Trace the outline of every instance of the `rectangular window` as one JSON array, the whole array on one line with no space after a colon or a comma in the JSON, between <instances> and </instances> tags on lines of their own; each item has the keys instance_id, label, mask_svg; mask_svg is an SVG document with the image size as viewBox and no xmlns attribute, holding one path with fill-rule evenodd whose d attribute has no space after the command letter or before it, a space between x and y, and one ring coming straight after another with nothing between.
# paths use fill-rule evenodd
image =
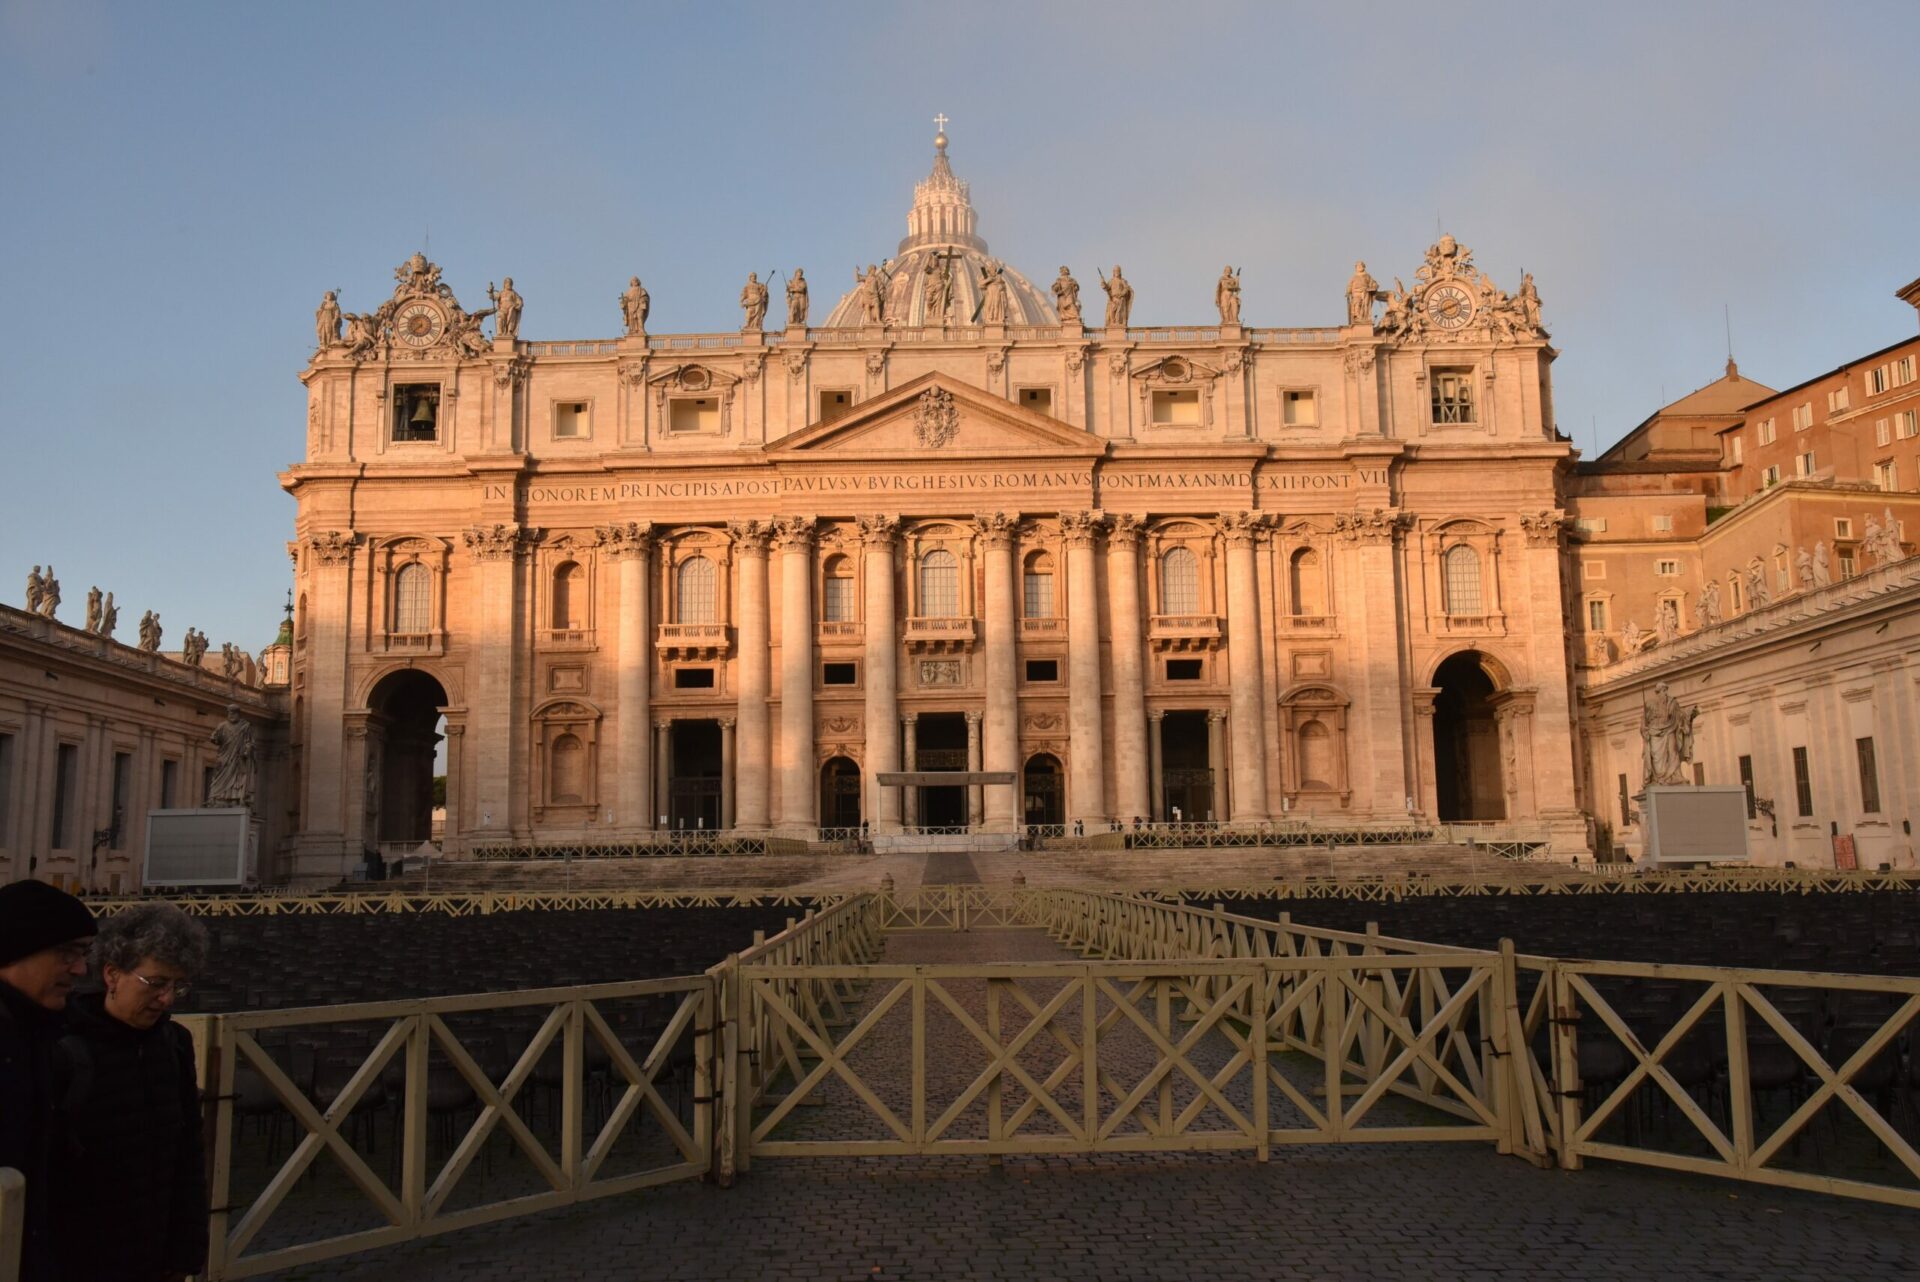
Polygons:
<instances>
[{"instance_id":1,"label":"rectangular window","mask_svg":"<svg viewBox=\"0 0 1920 1282\"><path fill-rule=\"evenodd\" d=\"M822 665L822 684L829 686L852 686L857 684L857 664L850 662L829 662Z\"/></svg>"},{"instance_id":2,"label":"rectangular window","mask_svg":"<svg viewBox=\"0 0 1920 1282\"><path fill-rule=\"evenodd\" d=\"M1916 369L1915 356L1910 354L1892 363L1892 382L1894 386L1903 386L1914 381Z\"/></svg>"},{"instance_id":3,"label":"rectangular window","mask_svg":"<svg viewBox=\"0 0 1920 1282\"><path fill-rule=\"evenodd\" d=\"M1796 456L1796 476L1803 478L1812 476L1817 469L1816 459L1814 451L1805 451Z\"/></svg>"},{"instance_id":4,"label":"rectangular window","mask_svg":"<svg viewBox=\"0 0 1920 1282\"><path fill-rule=\"evenodd\" d=\"M1679 565L1677 560L1663 559L1656 562L1656 572L1659 576L1668 577L1676 577L1679 573Z\"/></svg>"},{"instance_id":5,"label":"rectangular window","mask_svg":"<svg viewBox=\"0 0 1920 1282\"><path fill-rule=\"evenodd\" d=\"M1165 389L1153 391L1151 403L1151 420L1153 424L1167 426L1197 426L1200 422L1199 391L1191 389Z\"/></svg>"},{"instance_id":6,"label":"rectangular window","mask_svg":"<svg viewBox=\"0 0 1920 1282\"><path fill-rule=\"evenodd\" d=\"M1743 447L1744 441L1742 436L1736 435L1731 438L1731 460L1734 465L1742 465L1744 452Z\"/></svg>"},{"instance_id":7,"label":"rectangular window","mask_svg":"<svg viewBox=\"0 0 1920 1282\"><path fill-rule=\"evenodd\" d=\"M1651 517L1651 529L1655 532L1671 532L1673 528L1673 520L1672 515L1655 515Z\"/></svg>"},{"instance_id":8,"label":"rectangular window","mask_svg":"<svg viewBox=\"0 0 1920 1282\"><path fill-rule=\"evenodd\" d=\"M1473 424L1475 420L1472 392L1472 371L1468 369L1434 369L1431 375L1431 396L1432 422L1436 424Z\"/></svg>"},{"instance_id":9,"label":"rectangular window","mask_svg":"<svg viewBox=\"0 0 1920 1282\"><path fill-rule=\"evenodd\" d=\"M1885 446L1892 442L1892 421L1887 418L1876 419L1875 431L1876 445Z\"/></svg>"},{"instance_id":10,"label":"rectangular window","mask_svg":"<svg viewBox=\"0 0 1920 1282\"><path fill-rule=\"evenodd\" d=\"M55 795L53 800L51 846L55 850L69 849L73 843L73 807L77 798L78 746L71 744L60 744L57 749L55 779Z\"/></svg>"},{"instance_id":11,"label":"rectangular window","mask_svg":"<svg viewBox=\"0 0 1920 1282\"><path fill-rule=\"evenodd\" d=\"M853 402L853 393L847 389L823 389L818 394L818 421L823 424L833 422L850 412Z\"/></svg>"},{"instance_id":12,"label":"rectangular window","mask_svg":"<svg viewBox=\"0 0 1920 1282\"><path fill-rule=\"evenodd\" d=\"M1745 793L1747 817L1750 821L1758 816L1752 759L1751 755L1740 755L1737 760L1740 781Z\"/></svg>"},{"instance_id":13,"label":"rectangular window","mask_svg":"<svg viewBox=\"0 0 1920 1282\"><path fill-rule=\"evenodd\" d=\"M674 673L674 688L679 689L715 689L716 681L715 670L711 667L686 667L676 669Z\"/></svg>"},{"instance_id":14,"label":"rectangular window","mask_svg":"<svg viewBox=\"0 0 1920 1282\"><path fill-rule=\"evenodd\" d=\"M1795 407L1792 413L1793 431L1798 432L1808 430L1812 425L1812 404L1809 402Z\"/></svg>"},{"instance_id":15,"label":"rectangular window","mask_svg":"<svg viewBox=\"0 0 1920 1282\"><path fill-rule=\"evenodd\" d=\"M1898 489L1897 474L1897 464L1891 460L1878 462L1874 466L1874 484L1881 490L1891 491Z\"/></svg>"},{"instance_id":16,"label":"rectangular window","mask_svg":"<svg viewBox=\"0 0 1920 1282\"><path fill-rule=\"evenodd\" d=\"M1587 603L1588 607L1588 626L1590 631L1603 632L1607 629L1607 602L1600 600L1592 600Z\"/></svg>"},{"instance_id":17,"label":"rectangular window","mask_svg":"<svg viewBox=\"0 0 1920 1282\"><path fill-rule=\"evenodd\" d=\"M1836 517L1834 521L1834 534L1837 539L1851 539L1853 535L1852 527L1850 518Z\"/></svg>"},{"instance_id":18,"label":"rectangular window","mask_svg":"<svg viewBox=\"0 0 1920 1282\"><path fill-rule=\"evenodd\" d=\"M1903 439L1910 439L1920 434L1920 411L1906 410L1898 414L1895 419L1898 429L1898 436Z\"/></svg>"},{"instance_id":19,"label":"rectangular window","mask_svg":"<svg viewBox=\"0 0 1920 1282\"><path fill-rule=\"evenodd\" d=\"M1029 682L1049 683L1059 681L1059 665L1057 660L1026 660L1025 665L1025 679Z\"/></svg>"},{"instance_id":20,"label":"rectangular window","mask_svg":"<svg viewBox=\"0 0 1920 1282\"><path fill-rule=\"evenodd\" d=\"M1023 618L1041 619L1054 617L1053 605L1054 597L1053 573L1049 572L1029 572L1024 577Z\"/></svg>"},{"instance_id":21,"label":"rectangular window","mask_svg":"<svg viewBox=\"0 0 1920 1282\"><path fill-rule=\"evenodd\" d=\"M1744 610L1744 594L1742 578L1737 574L1731 574L1728 580L1728 595L1729 605L1732 612L1738 613Z\"/></svg>"},{"instance_id":22,"label":"rectangular window","mask_svg":"<svg viewBox=\"0 0 1920 1282\"><path fill-rule=\"evenodd\" d=\"M555 402L553 408L553 435L555 439L576 439L585 438L589 435L588 402Z\"/></svg>"},{"instance_id":23,"label":"rectangular window","mask_svg":"<svg viewBox=\"0 0 1920 1282\"><path fill-rule=\"evenodd\" d=\"M1849 389L1845 384L1827 393L1827 406L1830 414L1849 409L1850 399Z\"/></svg>"},{"instance_id":24,"label":"rectangular window","mask_svg":"<svg viewBox=\"0 0 1920 1282\"><path fill-rule=\"evenodd\" d=\"M11 817L10 800L12 792L12 780L14 765L14 737L10 734L0 734L0 849L11 846Z\"/></svg>"},{"instance_id":25,"label":"rectangular window","mask_svg":"<svg viewBox=\"0 0 1920 1282\"><path fill-rule=\"evenodd\" d=\"M1797 746L1792 749L1793 766L1796 792L1797 814L1801 817L1811 817L1813 813L1813 800L1807 747Z\"/></svg>"},{"instance_id":26,"label":"rectangular window","mask_svg":"<svg viewBox=\"0 0 1920 1282\"><path fill-rule=\"evenodd\" d=\"M395 384L392 396L392 440L396 442L432 442L437 440L437 424L440 387L437 383Z\"/></svg>"},{"instance_id":27,"label":"rectangular window","mask_svg":"<svg viewBox=\"0 0 1920 1282\"><path fill-rule=\"evenodd\" d=\"M118 850L125 848L125 833L130 817L127 812L130 799L133 758L131 753L114 753L111 780L111 794L112 806L108 819L112 832L111 849Z\"/></svg>"},{"instance_id":28,"label":"rectangular window","mask_svg":"<svg viewBox=\"0 0 1920 1282\"><path fill-rule=\"evenodd\" d=\"M1628 777L1625 773L1620 773L1617 778L1618 798L1621 827L1626 827L1631 824L1630 797Z\"/></svg>"},{"instance_id":29,"label":"rectangular window","mask_svg":"<svg viewBox=\"0 0 1920 1282\"><path fill-rule=\"evenodd\" d=\"M1282 421L1285 426L1292 427L1316 426L1318 422L1316 392L1308 390L1289 390L1282 393Z\"/></svg>"},{"instance_id":30,"label":"rectangular window","mask_svg":"<svg viewBox=\"0 0 1920 1282\"><path fill-rule=\"evenodd\" d=\"M176 807L178 786L179 768L180 763L172 758L162 761L161 771L159 809L171 809Z\"/></svg>"},{"instance_id":31,"label":"rectangular window","mask_svg":"<svg viewBox=\"0 0 1920 1282\"><path fill-rule=\"evenodd\" d=\"M854 579L850 576L836 576L825 579L822 602L823 620L830 622L849 622L854 620Z\"/></svg>"},{"instance_id":32,"label":"rectangular window","mask_svg":"<svg viewBox=\"0 0 1920 1282\"><path fill-rule=\"evenodd\" d=\"M1053 411L1053 390L1049 387L1024 387L1019 390L1018 401L1022 407L1042 414L1051 415Z\"/></svg>"},{"instance_id":33,"label":"rectangular window","mask_svg":"<svg viewBox=\"0 0 1920 1282\"><path fill-rule=\"evenodd\" d=\"M1870 814L1878 813L1881 807L1877 773L1877 764L1873 737L1856 738L1856 750L1860 784L1862 812Z\"/></svg>"},{"instance_id":34,"label":"rectangular window","mask_svg":"<svg viewBox=\"0 0 1920 1282\"><path fill-rule=\"evenodd\" d=\"M1841 578L1851 578L1856 572L1856 561L1853 551L1842 551L1837 557Z\"/></svg>"},{"instance_id":35,"label":"rectangular window","mask_svg":"<svg viewBox=\"0 0 1920 1282\"><path fill-rule=\"evenodd\" d=\"M1167 680L1172 681L1197 681L1202 679L1203 671L1203 661L1199 659L1168 659L1166 663Z\"/></svg>"},{"instance_id":36,"label":"rectangular window","mask_svg":"<svg viewBox=\"0 0 1920 1282\"><path fill-rule=\"evenodd\" d=\"M1607 518L1593 517L1584 517L1577 520L1576 527L1579 531L1586 533L1606 533L1608 528Z\"/></svg>"},{"instance_id":37,"label":"rectangular window","mask_svg":"<svg viewBox=\"0 0 1920 1282\"><path fill-rule=\"evenodd\" d=\"M1774 418L1770 417L1759 422L1757 426L1757 442L1762 446L1771 444L1775 441L1777 433Z\"/></svg>"},{"instance_id":38,"label":"rectangular window","mask_svg":"<svg viewBox=\"0 0 1920 1282\"><path fill-rule=\"evenodd\" d=\"M1869 395L1877 395L1885 393L1889 388L1889 366L1881 366L1868 371L1866 378L1867 391Z\"/></svg>"},{"instance_id":39,"label":"rectangular window","mask_svg":"<svg viewBox=\"0 0 1920 1282\"><path fill-rule=\"evenodd\" d=\"M1778 465L1768 465L1762 472L1763 484L1768 487L1778 484L1780 477L1780 469Z\"/></svg>"},{"instance_id":40,"label":"rectangular window","mask_svg":"<svg viewBox=\"0 0 1920 1282\"><path fill-rule=\"evenodd\" d=\"M720 429L720 417L719 400L714 396L680 397L670 401L669 431L675 433L718 433Z\"/></svg>"}]
</instances>

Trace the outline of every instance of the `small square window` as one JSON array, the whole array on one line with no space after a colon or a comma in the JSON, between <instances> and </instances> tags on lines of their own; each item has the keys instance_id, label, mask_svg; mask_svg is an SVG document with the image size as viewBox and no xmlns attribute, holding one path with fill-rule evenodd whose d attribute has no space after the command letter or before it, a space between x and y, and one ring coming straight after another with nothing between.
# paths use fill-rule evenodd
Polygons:
<instances>
[{"instance_id":1,"label":"small square window","mask_svg":"<svg viewBox=\"0 0 1920 1282\"><path fill-rule=\"evenodd\" d=\"M670 401L669 431L676 433L718 433L720 428L719 400L714 396L680 397Z\"/></svg>"},{"instance_id":2,"label":"small square window","mask_svg":"<svg viewBox=\"0 0 1920 1282\"><path fill-rule=\"evenodd\" d=\"M1192 426L1200 424L1200 410L1199 391L1192 389L1168 389L1153 391L1151 406L1151 420L1155 425L1174 426Z\"/></svg>"},{"instance_id":3,"label":"small square window","mask_svg":"<svg viewBox=\"0 0 1920 1282\"><path fill-rule=\"evenodd\" d=\"M589 436L588 402L580 401L555 402L553 408L553 435L555 439L579 439Z\"/></svg>"},{"instance_id":4,"label":"small square window","mask_svg":"<svg viewBox=\"0 0 1920 1282\"><path fill-rule=\"evenodd\" d=\"M393 414L392 439L396 442L436 442L440 384L396 384L392 391Z\"/></svg>"},{"instance_id":5,"label":"small square window","mask_svg":"<svg viewBox=\"0 0 1920 1282\"><path fill-rule=\"evenodd\" d=\"M1651 518L1651 529L1655 532L1671 532L1674 528L1672 515L1656 515Z\"/></svg>"},{"instance_id":6,"label":"small square window","mask_svg":"<svg viewBox=\"0 0 1920 1282\"><path fill-rule=\"evenodd\" d=\"M1853 537L1851 518L1837 517L1834 521L1834 536L1839 539L1849 539Z\"/></svg>"},{"instance_id":7,"label":"small square window","mask_svg":"<svg viewBox=\"0 0 1920 1282\"><path fill-rule=\"evenodd\" d=\"M818 394L818 421L823 424L833 422L849 413L853 404L853 392L847 389L823 389Z\"/></svg>"},{"instance_id":8,"label":"small square window","mask_svg":"<svg viewBox=\"0 0 1920 1282\"><path fill-rule=\"evenodd\" d=\"M1435 368L1431 373L1431 400L1432 422L1436 424L1471 424L1477 421L1473 406L1472 370Z\"/></svg>"},{"instance_id":9,"label":"small square window","mask_svg":"<svg viewBox=\"0 0 1920 1282\"><path fill-rule=\"evenodd\" d=\"M1768 465L1763 471L1762 476L1763 484L1768 487L1778 484L1780 480L1780 469L1778 465Z\"/></svg>"},{"instance_id":10,"label":"small square window","mask_svg":"<svg viewBox=\"0 0 1920 1282\"><path fill-rule=\"evenodd\" d=\"M829 686L852 686L857 684L857 664L850 662L829 662L822 665L822 684Z\"/></svg>"},{"instance_id":11,"label":"small square window","mask_svg":"<svg viewBox=\"0 0 1920 1282\"><path fill-rule=\"evenodd\" d=\"M1168 681L1200 681L1203 676L1203 661L1199 659L1170 659L1165 662Z\"/></svg>"},{"instance_id":12,"label":"small square window","mask_svg":"<svg viewBox=\"0 0 1920 1282\"><path fill-rule=\"evenodd\" d=\"M1051 415L1053 411L1053 391L1051 387L1024 387L1018 390L1018 403L1024 408L1038 413Z\"/></svg>"},{"instance_id":13,"label":"small square window","mask_svg":"<svg viewBox=\"0 0 1920 1282\"><path fill-rule=\"evenodd\" d=\"M1759 422L1757 426L1757 438L1760 445L1767 445L1774 442L1777 435L1775 419L1770 417Z\"/></svg>"},{"instance_id":14,"label":"small square window","mask_svg":"<svg viewBox=\"0 0 1920 1282\"><path fill-rule=\"evenodd\" d=\"M1282 420L1284 425L1290 427L1316 426L1318 422L1316 392L1309 390L1290 390L1282 392Z\"/></svg>"},{"instance_id":15,"label":"small square window","mask_svg":"<svg viewBox=\"0 0 1920 1282\"><path fill-rule=\"evenodd\" d=\"M1665 559L1657 561L1656 571L1659 576L1666 577L1676 577L1679 573L1679 564L1677 560Z\"/></svg>"},{"instance_id":16,"label":"small square window","mask_svg":"<svg viewBox=\"0 0 1920 1282\"><path fill-rule=\"evenodd\" d=\"M679 689L715 689L716 681L715 669L711 667L687 667L674 670L674 688Z\"/></svg>"},{"instance_id":17,"label":"small square window","mask_svg":"<svg viewBox=\"0 0 1920 1282\"><path fill-rule=\"evenodd\" d=\"M1059 665L1057 660L1026 660L1025 665L1025 679L1029 682L1040 682L1047 683L1059 681Z\"/></svg>"},{"instance_id":18,"label":"small square window","mask_svg":"<svg viewBox=\"0 0 1920 1282\"><path fill-rule=\"evenodd\" d=\"M1803 478L1810 477L1818 470L1814 451L1806 451L1796 456L1796 476Z\"/></svg>"},{"instance_id":19,"label":"small square window","mask_svg":"<svg viewBox=\"0 0 1920 1282\"><path fill-rule=\"evenodd\" d=\"M1593 517L1578 518L1576 525L1577 529L1584 533L1605 533L1608 528L1607 518Z\"/></svg>"}]
</instances>

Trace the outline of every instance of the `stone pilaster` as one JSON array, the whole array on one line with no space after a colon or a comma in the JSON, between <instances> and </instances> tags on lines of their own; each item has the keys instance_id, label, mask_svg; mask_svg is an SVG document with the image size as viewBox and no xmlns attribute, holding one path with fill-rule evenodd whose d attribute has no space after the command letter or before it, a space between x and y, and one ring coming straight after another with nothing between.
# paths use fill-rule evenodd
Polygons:
<instances>
[{"instance_id":1,"label":"stone pilaster","mask_svg":"<svg viewBox=\"0 0 1920 1282\"><path fill-rule=\"evenodd\" d=\"M721 803L720 826L723 830L731 830L736 825L736 762L737 746L735 717L720 718L722 767L721 780Z\"/></svg>"},{"instance_id":2,"label":"stone pilaster","mask_svg":"<svg viewBox=\"0 0 1920 1282\"><path fill-rule=\"evenodd\" d=\"M468 529L463 536L467 554L473 559L479 606L474 631L482 641L473 664L470 724L477 743L485 745L474 762L473 778L477 810L477 837L504 838L511 834L515 793L525 795L524 785L516 790L514 705L515 639L520 637L517 578L522 532L517 525L498 524Z\"/></svg>"},{"instance_id":3,"label":"stone pilaster","mask_svg":"<svg viewBox=\"0 0 1920 1282\"><path fill-rule=\"evenodd\" d=\"M894 551L899 522L895 517L881 515L859 518L858 527L864 550L865 725L869 731L864 753L866 809L876 833L896 832L901 822L901 789L879 787L876 775L899 769L899 742L893 730L898 718L899 621L896 603Z\"/></svg>"},{"instance_id":4,"label":"stone pilaster","mask_svg":"<svg viewBox=\"0 0 1920 1282\"><path fill-rule=\"evenodd\" d=\"M655 745L654 758L654 807L657 821L662 827L670 829L672 824L670 798L671 764L671 718L661 718L654 722Z\"/></svg>"},{"instance_id":5,"label":"stone pilaster","mask_svg":"<svg viewBox=\"0 0 1920 1282\"><path fill-rule=\"evenodd\" d=\"M1149 817L1152 822L1166 822L1170 817L1164 813L1164 800L1165 796L1163 754L1163 713L1157 709L1147 714L1149 758Z\"/></svg>"},{"instance_id":6,"label":"stone pilaster","mask_svg":"<svg viewBox=\"0 0 1920 1282\"><path fill-rule=\"evenodd\" d=\"M985 551L985 598L981 610L984 621L985 692L983 753L987 771L1020 771L1018 733L1016 643L1018 607L1014 549L1018 524L1018 514L994 513L980 517L978 525ZM1018 810L1018 787L988 789L985 802L986 828L998 832L1013 832L1021 820Z\"/></svg>"},{"instance_id":7,"label":"stone pilaster","mask_svg":"<svg viewBox=\"0 0 1920 1282\"><path fill-rule=\"evenodd\" d=\"M1212 784L1212 811L1208 818L1215 821L1223 821L1229 812L1229 800L1227 786L1229 764L1227 748L1226 722L1228 714L1224 710L1214 709L1207 713L1209 760ZM1198 815L1188 819L1199 819Z\"/></svg>"},{"instance_id":8,"label":"stone pilaster","mask_svg":"<svg viewBox=\"0 0 1920 1282\"><path fill-rule=\"evenodd\" d=\"M1352 715L1349 728L1350 778L1355 796L1355 807L1380 818L1402 815L1412 773L1409 767L1401 691L1404 685L1400 651L1402 591L1396 589L1396 535L1411 523L1408 514L1378 510L1368 514L1344 514L1335 522L1340 538L1338 561L1342 630L1353 638L1355 670L1369 676L1354 683Z\"/></svg>"},{"instance_id":9,"label":"stone pilaster","mask_svg":"<svg viewBox=\"0 0 1920 1282\"><path fill-rule=\"evenodd\" d=\"M1105 783L1096 544L1104 519L1098 512L1061 512L1060 521L1067 549L1070 765L1068 821L1086 823L1090 829L1107 821Z\"/></svg>"},{"instance_id":10,"label":"stone pilaster","mask_svg":"<svg viewBox=\"0 0 1920 1282\"><path fill-rule=\"evenodd\" d=\"M1124 824L1152 814L1158 788L1149 784L1148 726L1145 705L1145 668L1139 557L1141 522L1135 515L1114 515L1108 537L1109 642L1112 659L1114 694L1113 710L1114 816Z\"/></svg>"},{"instance_id":11,"label":"stone pilaster","mask_svg":"<svg viewBox=\"0 0 1920 1282\"><path fill-rule=\"evenodd\" d=\"M900 721L902 743L903 771L912 772L917 769L917 750L916 735L917 713L901 714ZM905 785L900 791L903 821L908 828L919 824L919 788Z\"/></svg>"},{"instance_id":12,"label":"stone pilaster","mask_svg":"<svg viewBox=\"0 0 1920 1282\"><path fill-rule=\"evenodd\" d=\"M749 521L729 525L739 577L738 642L738 749L736 767L736 791L737 827L744 831L763 831L769 826L771 777L770 716L771 672L768 569L768 545L772 530L765 522Z\"/></svg>"},{"instance_id":13,"label":"stone pilaster","mask_svg":"<svg viewBox=\"0 0 1920 1282\"><path fill-rule=\"evenodd\" d=\"M617 568L620 613L616 645L616 714L615 757L617 772L615 830L644 832L653 830L655 819L648 796L652 774L650 680L652 668L652 625L650 605L652 533L645 524L629 523L601 528L599 534Z\"/></svg>"},{"instance_id":14,"label":"stone pilaster","mask_svg":"<svg viewBox=\"0 0 1920 1282\"><path fill-rule=\"evenodd\" d=\"M818 790L815 779L815 744L813 698L814 623L811 592L813 567L814 519L791 517L776 521L774 537L781 554L782 588L782 638L780 762L781 791L779 827L796 831L817 827Z\"/></svg>"},{"instance_id":15,"label":"stone pilaster","mask_svg":"<svg viewBox=\"0 0 1920 1282\"><path fill-rule=\"evenodd\" d=\"M1220 529L1226 545L1227 593L1227 641L1230 672L1232 783L1229 817L1233 823L1259 823L1269 819L1263 726L1266 706L1264 668L1261 661L1260 610L1255 551L1263 519L1254 513L1227 513L1220 516Z\"/></svg>"},{"instance_id":16,"label":"stone pilaster","mask_svg":"<svg viewBox=\"0 0 1920 1282\"><path fill-rule=\"evenodd\" d=\"M302 761L301 831L293 874L301 879L335 876L346 835L345 797L341 782L346 765L345 722L339 711L348 707L347 647L353 623L351 573L358 536L350 532L326 531L307 535L298 546L297 561L308 600L309 646L303 658L308 714ZM203 804L194 752L183 753L177 806L191 807Z\"/></svg>"},{"instance_id":17,"label":"stone pilaster","mask_svg":"<svg viewBox=\"0 0 1920 1282\"><path fill-rule=\"evenodd\" d=\"M967 727L967 769L976 773L982 769L982 743L981 736L983 713L979 711L968 711L964 714ZM983 785L974 784L968 787L968 822L971 827L978 829L983 823Z\"/></svg>"}]
</instances>

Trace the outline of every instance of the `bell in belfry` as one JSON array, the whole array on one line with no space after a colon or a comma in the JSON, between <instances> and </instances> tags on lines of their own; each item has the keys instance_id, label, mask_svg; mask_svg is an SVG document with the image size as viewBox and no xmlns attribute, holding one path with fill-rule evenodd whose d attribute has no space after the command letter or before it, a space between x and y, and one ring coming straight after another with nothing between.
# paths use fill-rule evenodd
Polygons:
<instances>
[{"instance_id":1,"label":"bell in belfry","mask_svg":"<svg viewBox=\"0 0 1920 1282\"><path fill-rule=\"evenodd\" d=\"M410 424L416 427L431 427L435 421L434 410L428 398L423 396L415 399L415 406L409 420Z\"/></svg>"}]
</instances>

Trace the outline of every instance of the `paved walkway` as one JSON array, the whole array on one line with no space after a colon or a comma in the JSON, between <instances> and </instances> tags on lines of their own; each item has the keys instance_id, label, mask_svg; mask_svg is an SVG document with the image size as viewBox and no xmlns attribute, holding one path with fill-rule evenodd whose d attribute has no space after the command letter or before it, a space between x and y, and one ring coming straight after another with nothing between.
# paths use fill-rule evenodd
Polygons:
<instances>
[{"instance_id":1,"label":"paved walkway","mask_svg":"<svg viewBox=\"0 0 1920 1282\"><path fill-rule=\"evenodd\" d=\"M1603 1163L1578 1172L1541 1171L1478 1144L1281 1147L1265 1165L1243 1154L1012 1158L996 1169L979 1158L763 1159L729 1191L691 1181L302 1270L284 1276L388 1282L552 1278L941 1280L985 1279L1216 1280L1303 1278L1728 1279L1894 1278L1920 1270L1920 1217L1909 1211ZM1070 955L1038 931L893 935L885 961L906 963L1062 960ZM967 1080L978 1066L963 1040L929 1078ZM800 1120L807 1129L836 1126L832 1101Z\"/></svg>"}]
</instances>

